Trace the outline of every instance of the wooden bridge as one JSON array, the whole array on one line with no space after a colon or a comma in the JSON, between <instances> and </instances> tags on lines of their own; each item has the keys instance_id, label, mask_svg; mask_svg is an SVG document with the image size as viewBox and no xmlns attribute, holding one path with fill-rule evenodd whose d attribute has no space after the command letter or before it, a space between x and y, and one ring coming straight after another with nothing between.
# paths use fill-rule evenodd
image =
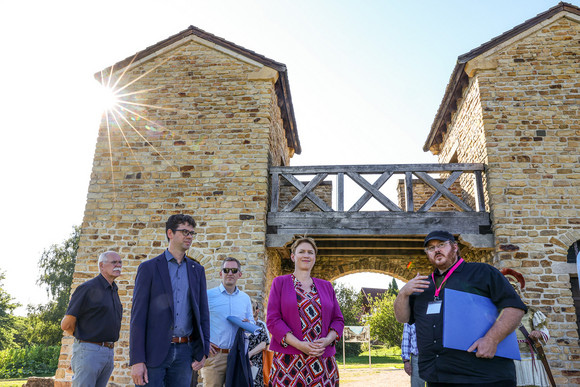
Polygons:
<instances>
[{"instance_id":1,"label":"wooden bridge","mask_svg":"<svg viewBox=\"0 0 580 387\"><path fill-rule=\"evenodd\" d=\"M415 256L424 254L422 242L426 234L433 230L444 229L460 237L462 243L478 248L493 248L490 215L486 211L484 190L485 164L405 164L397 165L300 166L294 167L270 167L271 182L270 207L267 218L268 232L266 243L269 248L279 248L283 256L287 256L287 244L297 235L306 234L315 238L319 245L319 255L332 256ZM396 204L385 192L388 183L395 183L399 192ZM429 187L430 196L417 197L417 187ZM355 190L362 193L348 206L345 198Z\"/></svg>"}]
</instances>

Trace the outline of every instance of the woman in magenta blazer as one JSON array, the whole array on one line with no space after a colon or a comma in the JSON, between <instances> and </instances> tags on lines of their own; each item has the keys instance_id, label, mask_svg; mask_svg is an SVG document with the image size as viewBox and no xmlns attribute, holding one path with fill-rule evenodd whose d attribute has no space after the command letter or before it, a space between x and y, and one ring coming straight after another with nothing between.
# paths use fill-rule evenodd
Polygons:
<instances>
[{"instance_id":1,"label":"woman in magenta blazer","mask_svg":"<svg viewBox=\"0 0 580 387\"><path fill-rule=\"evenodd\" d=\"M295 241L291 248L291 258L295 265L294 273L275 278L270 291L267 314L267 326L272 335L270 350L275 351L270 377L270 386L308 386L312 385L331 386L338 385L338 368L334 356L336 352L334 344L342 334L344 326L343 317L332 286L330 282L316 278L312 278L310 274L316 260L317 247L313 239L304 237Z\"/></svg>"}]
</instances>

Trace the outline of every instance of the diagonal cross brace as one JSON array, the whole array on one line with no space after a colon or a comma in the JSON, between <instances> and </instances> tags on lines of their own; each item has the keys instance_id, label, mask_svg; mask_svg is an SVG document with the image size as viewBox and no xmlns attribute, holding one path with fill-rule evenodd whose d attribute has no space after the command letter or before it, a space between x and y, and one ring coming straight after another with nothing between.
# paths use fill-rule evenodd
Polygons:
<instances>
[{"instance_id":1,"label":"diagonal cross brace","mask_svg":"<svg viewBox=\"0 0 580 387\"><path fill-rule=\"evenodd\" d=\"M399 212L403 210L395 204L383 194L379 190L384 184L393 174L393 172L386 171L372 185L358 173L352 172L346 172L349 177L366 191L361 197L348 211L358 211L369 201L372 196L390 211Z\"/></svg>"},{"instance_id":2,"label":"diagonal cross brace","mask_svg":"<svg viewBox=\"0 0 580 387\"><path fill-rule=\"evenodd\" d=\"M280 212L292 212L300 203L306 197L312 201L318 208L325 212L333 212L334 210L330 207L321 199L317 195L312 192L328 175L328 173L318 173L306 186L292 175L283 173L282 176L290 183L300 191L297 194Z\"/></svg>"},{"instance_id":3,"label":"diagonal cross brace","mask_svg":"<svg viewBox=\"0 0 580 387\"><path fill-rule=\"evenodd\" d=\"M427 212L442 195L450 201L455 208L460 209L466 212L471 212L474 210L455 195L448 189L464 171L454 171L446 180L442 185L425 172L414 172L414 174L436 191L424 204L417 212Z\"/></svg>"}]
</instances>

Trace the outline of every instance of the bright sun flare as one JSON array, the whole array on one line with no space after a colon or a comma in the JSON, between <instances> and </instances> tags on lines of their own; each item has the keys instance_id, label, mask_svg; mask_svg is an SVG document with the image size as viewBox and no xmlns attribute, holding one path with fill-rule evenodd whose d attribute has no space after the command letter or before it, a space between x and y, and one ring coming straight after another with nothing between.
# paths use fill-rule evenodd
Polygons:
<instances>
[{"instance_id":1,"label":"bright sun flare","mask_svg":"<svg viewBox=\"0 0 580 387\"><path fill-rule=\"evenodd\" d=\"M111 88L106 86L101 86L99 89L99 93L98 97L100 106L102 110L110 110L114 108L119 102L116 92Z\"/></svg>"}]
</instances>

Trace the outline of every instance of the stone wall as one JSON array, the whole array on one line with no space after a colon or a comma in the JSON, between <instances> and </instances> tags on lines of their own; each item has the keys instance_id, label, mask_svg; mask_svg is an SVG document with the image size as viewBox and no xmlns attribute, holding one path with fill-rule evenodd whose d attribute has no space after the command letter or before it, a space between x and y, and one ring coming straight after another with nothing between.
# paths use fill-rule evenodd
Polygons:
<instances>
[{"instance_id":1,"label":"stone wall","mask_svg":"<svg viewBox=\"0 0 580 387\"><path fill-rule=\"evenodd\" d=\"M541 310L548 316L551 338L546 349L558 386L580 385L580 352L575 313L570 285L570 276L575 274L574 264L566 263L566 253L569 246L580 237L580 114L580 67L577 62L580 55L580 25L578 20L564 17L559 17L531 28L523 34L486 52L472 62L483 61L496 64L475 70L452 119L440 157L441 162L447 162L456 151L459 162L483 162L487 164L487 190L496 243L493 262L498 267L511 267L521 272L527 280L523 299Z\"/></svg>"},{"instance_id":2,"label":"stone wall","mask_svg":"<svg viewBox=\"0 0 580 387\"><path fill-rule=\"evenodd\" d=\"M169 215L177 213L191 214L197 222L197 235L188 254L205 265L208 287L218 286L220 261L227 256L234 256L242 262L244 274L238 283L252 298L261 301L264 293L266 270L265 243L269 164L287 164L292 153L288 148L274 89L277 72L212 44L206 44L198 38L188 38L158 52L131 66L118 85L130 85L123 93L148 91L128 97L133 104L124 106L136 113L124 113L127 121L110 119L108 127L105 118L99 130L72 290L99 272L96 263L98 254L106 250L117 250L123 258L123 274L117 281L124 312L120 339L115 348L115 370L110 381L111 386L130 385L129 350L129 321L134 278L138 264L163 252L167 245L165 222ZM64 337L55 385L69 385L71 376L69 368L72 338Z\"/></svg>"},{"instance_id":3,"label":"stone wall","mask_svg":"<svg viewBox=\"0 0 580 387\"><path fill-rule=\"evenodd\" d=\"M453 130L448 131L444 139L445 146L438 155L439 161L443 163L457 162L458 163L486 163L488 150L486 146L484 131L484 126L478 78L472 78L461 99L457 102L458 110L453 119ZM463 174L458 180L461 187L464 192L464 200L474 208L476 204L474 199L475 197L473 174ZM489 211L489 197L488 192L484 189L484 195L486 206L486 211ZM483 185L486 186L487 182L487 177L485 173L483 175Z\"/></svg>"}]
</instances>

